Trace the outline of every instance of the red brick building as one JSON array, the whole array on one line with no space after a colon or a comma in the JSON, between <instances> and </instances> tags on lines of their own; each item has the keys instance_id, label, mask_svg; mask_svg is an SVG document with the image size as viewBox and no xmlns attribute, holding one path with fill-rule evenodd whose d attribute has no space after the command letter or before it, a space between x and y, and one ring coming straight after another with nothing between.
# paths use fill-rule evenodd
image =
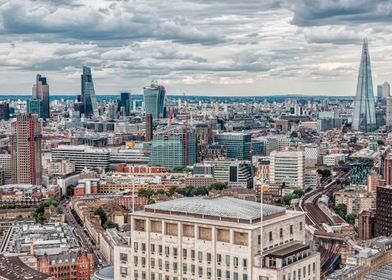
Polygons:
<instances>
[{"instance_id":1,"label":"red brick building","mask_svg":"<svg viewBox=\"0 0 392 280\"><path fill-rule=\"evenodd\" d=\"M94 273L94 267L95 257L93 253L72 253L68 254L65 254L50 256L45 255L45 256L38 258L38 270L43 273L51 275L54 279L59 280L89 280Z\"/></svg>"}]
</instances>

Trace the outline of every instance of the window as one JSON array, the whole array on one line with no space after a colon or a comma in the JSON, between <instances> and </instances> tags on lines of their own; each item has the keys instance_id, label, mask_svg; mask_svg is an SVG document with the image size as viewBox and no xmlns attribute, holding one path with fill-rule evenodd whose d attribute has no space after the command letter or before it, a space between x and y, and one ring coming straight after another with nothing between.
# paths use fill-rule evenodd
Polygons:
<instances>
[{"instance_id":1,"label":"window","mask_svg":"<svg viewBox=\"0 0 392 280\"><path fill-rule=\"evenodd\" d=\"M237 268L238 264L238 257L234 257L233 260L234 266L236 266Z\"/></svg>"},{"instance_id":2,"label":"window","mask_svg":"<svg viewBox=\"0 0 392 280\"><path fill-rule=\"evenodd\" d=\"M177 272L178 268L177 262L173 262L173 269L175 273Z\"/></svg>"},{"instance_id":3,"label":"window","mask_svg":"<svg viewBox=\"0 0 392 280\"><path fill-rule=\"evenodd\" d=\"M305 278L306 276L306 266L304 266L303 269L303 274Z\"/></svg>"},{"instance_id":4,"label":"window","mask_svg":"<svg viewBox=\"0 0 392 280\"><path fill-rule=\"evenodd\" d=\"M238 245L242 245L247 246L248 244L248 233L244 232L246 233L240 232L234 232L234 244Z\"/></svg>"},{"instance_id":5,"label":"window","mask_svg":"<svg viewBox=\"0 0 392 280\"><path fill-rule=\"evenodd\" d=\"M198 273L199 277L202 277L203 273L203 267L200 267L199 265L198 269Z\"/></svg>"},{"instance_id":6,"label":"window","mask_svg":"<svg viewBox=\"0 0 392 280\"><path fill-rule=\"evenodd\" d=\"M217 277L220 277L218 278L222 277L222 273L221 269L217 269Z\"/></svg>"},{"instance_id":7,"label":"window","mask_svg":"<svg viewBox=\"0 0 392 280\"><path fill-rule=\"evenodd\" d=\"M203 253L199 251L198 254L198 258L199 262L202 262L203 258Z\"/></svg>"},{"instance_id":8,"label":"window","mask_svg":"<svg viewBox=\"0 0 392 280\"><path fill-rule=\"evenodd\" d=\"M217 262L220 263L221 263L222 259L222 255L221 254L217 254Z\"/></svg>"},{"instance_id":9,"label":"window","mask_svg":"<svg viewBox=\"0 0 392 280\"><path fill-rule=\"evenodd\" d=\"M183 258L185 258L186 260L187 256L187 250L185 247L183 250Z\"/></svg>"},{"instance_id":10,"label":"window","mask_svg":"<svg viewBox=\"0 0 392 280\"><path fill-rule=\"evenodd\" d=\"M299 227L301 232L303 229L303 222L300 222Z\"/></svg>"},{"instance_id":11,"label":"window","mask_svg":"<svg viewBox=\"0 0 392 280\"><path fill-rule=\"evenodd\" d=\"M155 252L155 244L151 244L151 251L153 255Z\"/></svg>"},{"instance_id":12,"label":"window","mask_svg":"<svg viewBox=\"0 0 392 280\"><path fill-rule=\"evenodd\" d=\"M127 272L127 268L125 267L120 267L120 273L123 277L124 276L128 274Z\"/></svg>"},{"instance_id":13,"label":"window","mask_svg":"<svg viewBox=\"0 0 392 280\"><path fill-rule=\"evenodd\" d=\"M183 273L186 274L187 272L187 264L185 263L183 263Z\"/></svg>"},{"instance_id":14,"label":"window","mask_svg":"<svg viewBox=\"0 0 392 280\"><path fill-rule=\"evenodd\" d=\"M243 275L243 280L248 280L248 276L245 272Z\"/></svg>"},{"instance_id":15,"label":"window","mask_svg":"<svg viewBox=\"0 0 392 280\"><path fill-rule=\"evenodd\" d=\"M217 229L217 240L221 242L225 242L228 243L230 242L230 231L227 229Z\"/></svg>"},{"instance_id":16,"label":"window","mask_svg":"<svg viewBox=\"0 0 392 280\"><path fill-rule=\"evenodd\" d=\"M226 255L226 265L229 266L230 264L230 256L228 255Z\"/></svg>"},{"instance_id":17,"label":"window","mask_svg":"<svg viewBox=\"0 0 392 280\"><path fill-rule=\"evenodd\" d=\"M207 267L207 276L210 277L211 277L212 272L210 267Z\"/></svg>"},{"instance_id":18,"label":"window","mask_svg":"<svg viewBox=\"0 0 392 280\"><path fill-rule=\"evenodd\" d=\"M273 241L273 234L271 230L269 233L269 241Z\"/></svg>"},{"instance_id":19,"label":"window","mask_svg":"<svg viewBox=\"0 0 392 280\"><path fill-rule=\"evenodd\" d=\"M137 252L138 250L138 243L136 242L134 242L134 251Z\"/></svg>"},{"instance_id":20,"label":"window","mask_svg":"<svg viewBox=\"0 0 392 280\"><path fill-rule=\"evenodd\" d=\"M259 276L259 280L269 280L269 277L263 276ZM285 280L285 276L283 276L283 280Z\"/></svg>"},{"instance_id":21,"label":"window","mask_svg":"<svg viewBox=\"0 0 392 280\"><path fill-rule=\"evenodd\" d=\"M163 249L162 245L160 245L159 244L158 251L161 256Z\"/></svg>"},{"instance_id":22,"label":"window","mask_svg":"<svg viewBox=\"0 0 392 280\"><path fill-rule=\"evenodd\" d=\"M162 270L163 263L162 259L159 259L158 262L159 269Z\"/></svg>"},{"instance_id":23,"label":"window","mask_svg":"<svg viewBox=\"0 0 392 280\"><path fill-rule=\"evenodd\" d=\"M243 265L244 269L247 269L247 259L244 258L243 261Z\"/></svg>"},{"instance_id":24,"label":"window","mask_svg":"<svg viewBox=\"0 0 392 280\"><path fill-rule=\"evenodd\" d=\"M175 257L177 257L178 253L177 247L176 249L174 246L173 251L174 258Z\"/></svg>"},{"instance_id":25,"label":"window","mask_svg":"<svg viewBox=\"0 0 392 280\"><path fill-rule=\"evenodd\" d=\"M230 271L227 271L226 269L226 279L230 279Z\"/></svg>"},{"instance_id":26,"label":"window","mask_svg":"<svg viewBox=\"0 0 392 280\"><path fill-rule=\"evenodd\" d=\"M155 268L155 258L151 258L151 268Z\"/></svg>"},{"instance_id":27,"label":"window","mask_svg":"<svg viewBox=\"0 0 392 280\"><path fill-rule=\"evenodd\" d=\"M142 267L145 267L146 263L146 261L145 257L142 257L141 260Z\"/></svg>"},{"instance_id":28,"label":"window","mask_svg":"<svg viewBox=\"0 0 392 280\"><path fill-rule=\"evenodd\" d=\"M124 253L120 253L120 260L122 263L127 262L128 258L127 259L128 255Z\"/></svg>"},{"instance_id":29,"label":"window","mask_svg":"<svg viewBox=\"0 0 392 280\"><path fill-rule=\"evenodd\" d=\"M194 226L192 225L183 225L183 236L186 237L194 237Z\"/></svg>"},{"instance_id":30,"label":"window","mask_svg":"<svg viewBox=\"0 0 392 280\"><path fill-rule=\"evenodd\" d=\"M211 228L203 227L199 227L198 230L199 230L199 234L198 238L201 240L205 240L210 241L212 240L212 230Z\"/></svg>"},{"instance_id":31,"label":"window","mask_svg":"<svg viewBox=\"0 0 392 280\"><path fill-rule=\"evenodd\" d=\"M144 252L146 251L146 244L145 243L141 243L141 247L143 253Z\"/></svg>"},{"instance_id":32,"label":"window","mask_svg":"<svg viewBox=\"0 0 392 280\"><path fill-rule=\"evenodd\" d=\"M168 271L169 271L170 267L170 265L169 261L165 261L165 270Z\"/></svg>"},{"instance_id":33,"label":"window","mask_svg":"<svg viewBox=\"0 0 392 280\"><path fill-rule=\"evenodd\" d=\"M207 261L210 262L212 261L212 257L211 253L207 253Z\"/></svg>"},{"instance_id":34,"label":"window","mask_svg":"<svg viewBox=\"0 0 392 280\"><path fill-rule=\"evenodd\" d=\"M151 274L151 280L155 280L155 273L153 271Z\"/></svg>"},{"instance_id":35,"label":"window","mask_svg":"<svg viewBox=\"0 0 392 280\"><path fill-rule=\"evenodd\" d=\"M136 256L134 256L134 266L138 266L138 257Z\"/></svg>"},{"instance_id":36,"label":"window","mask_svg":"<svg viewBox=\"0 0 392 280\"><path fill-rule=\"evenodd\" d=\"M280 228L280 238L283 238L283 228Z\"/></svg>"},{"instance_id":37,"label":"window","mask_svg":"<svg viewBox=\"0 0 392 280\"><path fill-rule=\"evenodd\" d=\"M166 223L166 235L177 236L178 234L178 224L174 223Z\"/></svg>"},{"instance_id":38,"label":"window","mask_svg":"<svg viewBox=\"0 0 392 280\"><path fill-rule=\"evenodd\" d=\"M193 263L191 266L191 273L194 274L195 274L195 266Z\"/></svg>"},{"instance_id":39,"label":"window","mask_svg":"<svg viewBox=\"0 0 392 280\"><path fill-rule=\"evenodd\" d=\"M191 258L194 259L195 259L195 250L191 250Z\"/></svg>"},{"instance_id":40,"label":"window","mask_svg":"<svg viewBox=\"0 0 392 280\"><path fill-rule=\"evenodd\" d=\"M239 280L238 276L238 272L234 272L234 280Z\"/></svg>"},{"instance_id":41,"label":"window","mask_svg":"<svg viewBox=\"0 0 392 280\"><path fill-rule=\"evenodd\" d=\"M314 261L313 263L313 273L317 272L316 271L316 265ZM309 272L308 272L309 274L311 273ZM309 268L309 270L310 270L310 269Z\"/></svg>"},{"instance_id":42,"label":"window","mask_svg":"<svg viewBox=\"0 0 392 280\"><path fill-rule=\"evenodd\" d=\"M290 235L294 234L293 233L293 225L290 225Z\"/></svg>"},{"instance_id":43,"label":"window","mask_svg":"<svg viewBox=\"0 0 392 280\"><path fill-rule=\"evenodd\" d=\"M165 255L168 256L170 252L170 250L168 246L165 246Z\"/></svg>"}]
</instances>

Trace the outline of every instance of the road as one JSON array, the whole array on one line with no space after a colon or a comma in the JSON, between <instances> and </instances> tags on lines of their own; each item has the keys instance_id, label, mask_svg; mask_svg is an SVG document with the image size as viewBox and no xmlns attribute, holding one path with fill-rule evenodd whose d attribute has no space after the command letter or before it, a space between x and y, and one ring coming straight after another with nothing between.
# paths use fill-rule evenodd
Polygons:
<instances>
[{"instance_id":1,"label":"road","mask_svg":"<svg viewBox=\"0 0 392 280\"><path fill-rule=\"evenodd\" d=\"M76 220L71 211L69 204L69 200L68 199L64 200L60 203L61 210L62 208L64 215L65 213L65 218L68 224L74 229L74 233L78 239L80 245L83 249L87 250L91 249L94 253L96 260L96 267L102 267L106 265L105 260L105 259L102 254L92 240L88 235L84 229Z\"/></svg>"}]
</instances>

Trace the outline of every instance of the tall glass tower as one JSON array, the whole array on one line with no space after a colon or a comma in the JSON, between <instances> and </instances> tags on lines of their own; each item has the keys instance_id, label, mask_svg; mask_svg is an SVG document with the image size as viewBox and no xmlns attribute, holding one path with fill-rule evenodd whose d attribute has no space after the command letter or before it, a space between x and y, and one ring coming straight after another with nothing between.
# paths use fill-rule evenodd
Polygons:
<instances>
[{"instance_id":1,"label":"tall glass tower","mask_svg":"<svg viewBox=\"0 0 392 280\"><path fill-rule=\"evenodd\" d=\"M354 103L354 113L353 117L352 126L353 130L365 132L371 132L377 129L375 111L375 104L374 99L372 79L370 59L367 40L365 39L363 43L362 53L361 60L358 77L356 95Z\"/></svg>"},{"instance_id":2,"label":"tall glass tower","mask_svg":"<svg viewBox=\"0 0 392 280\"><path fill-rule=\"evenodd\" d=\"M152 81L151 85L143 88L144 92L144 101L145 113L148 114L152 114L153 119L165 118L165 98L166 92L165 88L161 85L157 85L159 84L155 81Z\"/></svg>"},{"instance_id":3,"label":"tall glass tower","mask_svg":"<svg viewBox=\"0 0 392 280\"><path fill-rule=\"evenodd\" d=\"M99 117L97 101L92 78L91 69L90 67L84 66L83 69L83 73L81 76L81 96L80 100L82 103L81 113L84 113L86 117Z\"/></svg>"},{"instance_id":4,"label":"tall glass tower","mask_svg":"<svg viewBox=\"0 0 392 280\"><path fill-rule=\"evenodd\" d=\"M32 91L32 95L34 100L40 100L42 101L41 105L42 109L39 116L46 120L50 118L50 113L49 92L49 86L47 83L47 79L39 74L37 74L36 79L36 84L33 85Z\"/></svg>"}]
</instances>

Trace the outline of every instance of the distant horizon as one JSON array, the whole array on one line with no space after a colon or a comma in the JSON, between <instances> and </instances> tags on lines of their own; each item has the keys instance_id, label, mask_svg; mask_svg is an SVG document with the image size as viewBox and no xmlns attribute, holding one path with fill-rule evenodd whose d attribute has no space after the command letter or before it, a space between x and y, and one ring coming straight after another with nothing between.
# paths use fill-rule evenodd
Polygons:
<instances>
[{"instance_id":1,"label":"distant horizon","mask_svg":"<svg viewBox=\"0 0 392 280\"><path fill-rule=\"evenodd\" d=\"M388 28L392 15L392 9L382 1L329 1L321 0L303 1L274 0L262 1L227 1L177 0L172 5L156 0L141 1L87 0L14 0L4 2L0 7L1 24L0 55L0 92L19 95L30 90L38 73L48 78L48 83L52 91L59 95L63 92L79 92L81 71L84 65L91 67L97 95L115 94L122 91L138 92L152 80L157 80L166 87L167 92L186 93L190 96L270 96L294 92L305 95L336 96L355 96L363 37L368 39L374 86L392 79L392 34Z\"/></svg>"}]
</instances>

